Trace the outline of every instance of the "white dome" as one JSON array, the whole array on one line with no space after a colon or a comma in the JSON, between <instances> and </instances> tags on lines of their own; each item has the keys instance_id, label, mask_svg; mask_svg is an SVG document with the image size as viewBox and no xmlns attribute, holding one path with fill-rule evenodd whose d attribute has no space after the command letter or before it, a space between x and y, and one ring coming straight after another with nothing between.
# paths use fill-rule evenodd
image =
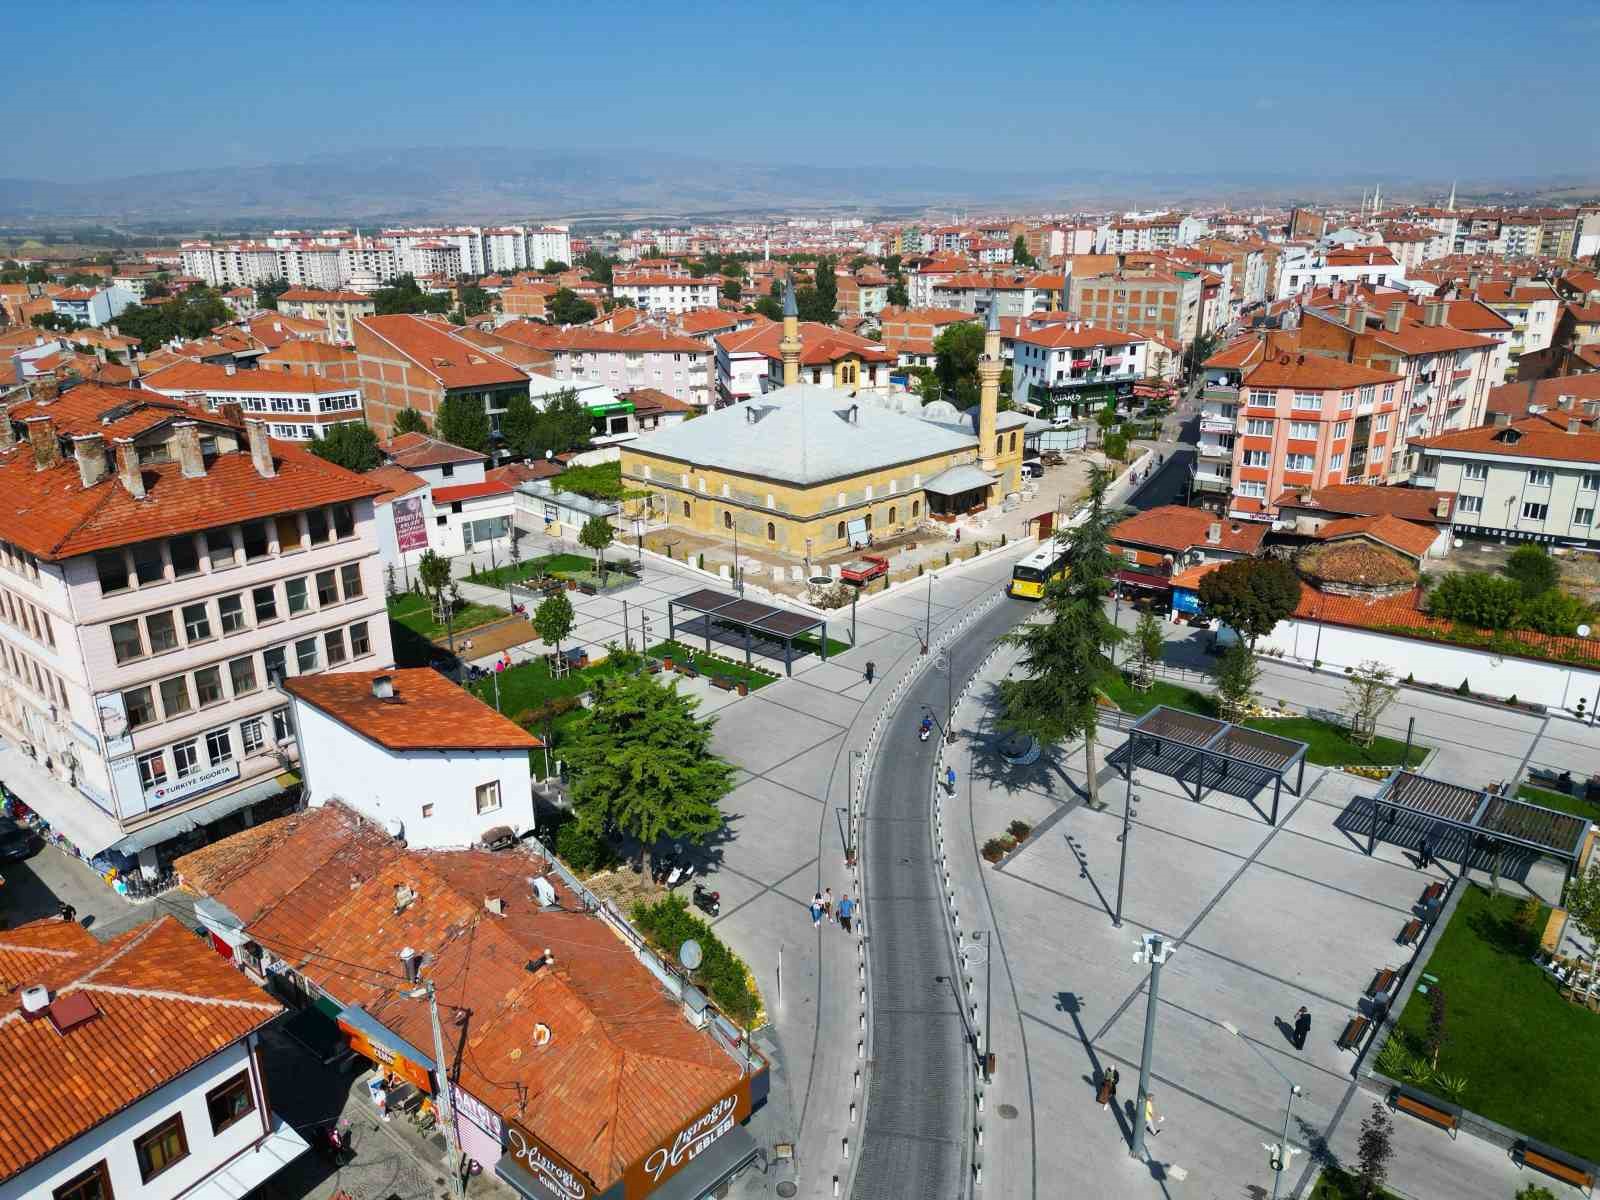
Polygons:
<instances>
[{"instance_id":1,"label":"white dome","mask_svg":"<svg viewBox=\"0 0 1600 1200\"><path fill-rule=\"evenodd\" d=\"M920 415L925 419L934 421L951 422L959 420L961 414L954 405L947 401L937 400L924 405L921 409Z\"/></svg>"}]
</instances>

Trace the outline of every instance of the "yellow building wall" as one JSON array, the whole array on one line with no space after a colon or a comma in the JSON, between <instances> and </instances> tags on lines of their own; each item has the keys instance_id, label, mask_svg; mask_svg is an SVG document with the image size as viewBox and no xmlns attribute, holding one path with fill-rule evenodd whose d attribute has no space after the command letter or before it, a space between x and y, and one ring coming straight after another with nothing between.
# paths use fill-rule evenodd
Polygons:
<instances>
[{"instance_id":1,"label":"yellow building wall","mask_svg":"<svg viewBox=\"0 0 1600 1200\"><path fill-rule=\"evenodd\" d=\"M731 539L736 526L741 543L756 548L764 545L793 556L830 554L849 547L849 522L870 518L870 530L880 538L909 530L928 516L930 501L920 485L949 467L978 461L977 447L905 463L805 488L709 467L688 465L625 446L621 448L621 474L632 485L652 492L654 509L665 512L669 526L706 536ZM1023 438L1020 428L999 433L995 467L1001 482L991 490L990 505L998 504L1007 493L1019 491Z\"/></svg>"}]
</instances>

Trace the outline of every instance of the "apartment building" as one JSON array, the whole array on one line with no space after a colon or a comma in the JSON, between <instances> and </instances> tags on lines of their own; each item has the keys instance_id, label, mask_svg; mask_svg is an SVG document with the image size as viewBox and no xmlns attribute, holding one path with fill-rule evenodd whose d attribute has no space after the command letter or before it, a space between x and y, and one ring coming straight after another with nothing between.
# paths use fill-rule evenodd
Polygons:
<instances>
[{"instance_id":1,"label":"apartment building","mask_svg":"<svg viewBox=\"0 0 1600 1200\"><path fill-rule=\"evenodd\" d=\"M1095 253L1106 254L1145 252L1168 249L1180 243L1180 228L1183 218L1180 214L1165 214L1154 218L1142 219L1119 219L1099 227L1096 233Z\"/></svg>"},{"instance_id":2,"label":"apartment building","mask_svg":"<svg viewBox=\"0 0 1600 1200\"><path fill-rule=\"evenodd\" d=\"M648 386L705 411L714 402L713 349L700 340L647 327L634 332L614 333L588 326L560 328L523 320L498 326L492 336L546 353L551 357L538 371L557 379L603 384L615 393Z\"/></svg>"},{"instance_id":3,"label":"apartment building","mask_svg":"<svg viewBox=\"0 0 1600 1200\"><path fill-rule=\"evenodd\" d=\"M547 316L548 305L559 289L559 285L552 283L525 283L502 288L499 295L502 313L509 319L528 318L542 320Z\"/></svg>"},{"instance_id":4,"label":"apartment building","mask_svg":"<svg viewBox=\"0 0 1600 1200\"><path fill-rule=\"evenodd\" d=\"M1079 321L1032 321L1023 317L1012 332L1012 405L1037 406L1042 417L1068 418L1084 415L1109 403L1132 396L1134 382L1146 377L1146 339L1125 331L1107 329Z\"/></svg>"},{"instance_id":5,"label":"apartment building","mask_svg":"<svg viewBox=\"0 0 1600 1200\"><path fill-rule=\"evenodd\" d=\"M306 1138L272 1110L259 1058L258 1033L284 1009L169 914L101 942L76 922L41 921L0 932L0 984L12 1003L0 1028L0 1059L7 1063L7 1103L0 1111L0 1200L169 1200L244 1196L310 1148Z\"/></svg>"},{"instance_id":6,"label":"apartment building","mask_svg":"<svg viewBox=\"0 0 1600 1200\"><path fill-rule=\"evenodd\" d=\"M316 375L279 371L239 371L232 367L182 361L141 378L141 389L215 413L225 413L227 406L237 406L238 414L229 414L235 422L246 417L265 421L270 436L286 441L309 442L338 424L363 422L363 407L358 383L328 380Z\"/></svg>"},{"instance_id":7,"label":"apartment building","mask_svg":"<svg viewBox=\"0 0 1600 1200\"><path fill-rule=\"evenodd\" d=\"M360 317L373 315L376 310L376 303L364 293L344 290L327 291L315 289L295 288L284 292L277 298L278 311L289 316L317 322L325 327L328 339L336 344L347 345L353 341L355 320Z\"/></svg>"},{"instance_id":8,"label":"apartment building","mask_svg":"<svg viewBox=\"0 0 1600 1200\"><path fill-rule=\"evenodd\" d=\"M954 325L975 322L973 313L954 308L924 308L888 306L879 313L879 341L895 355L898 365L935 366L937 361L933 344L938 336Z\"/></svg>"},{"instance_id":9,"label":"apartment building","mask_svg":"<svg viewBox=\"0 0 1600 1200\"><path fill-rule=\"evenodd\" d=\"M257 359L258 369L264 372L288 372L318 378L330 384L340 384L359 389L360 381L359 359L353 350L316 340L288 340Z\"/></svg>"},{"instance_id":10,"label":"apartment building","mask_svg":"<svg viewBox=\"0 0 1600 1200\"><path fill-rule=\"evenodd\" d=\"M1202 333L1205 282L1198 272L1187 277L1153 267L1125 267L1072 278L1071 309L1086 321L1101 327L1125 328L1132 325L1152 327L1186 346Z\"/></svg>"},{"instance_id":11,"label":"apartment building","mask_svg":"<svg viewBox=\"0 0 1600 1200\"><path fill-rule=\"evenodd\" d=\"M1225 260L1230 264L1230 299L1237 310L1251 308L1266 302L1268 287L1268 244L1255 239L1238 240L1221 238L1206 238L1197 242L1194 248L1206 255Z\"/></svg>"},{"instance_id":12,"label":"apartment building","mask_svg":"<svg viewBox=\"0 0 1600 1200\"><path fill-rule=\"evenodd\" d=\"M988 272L961 271L932 283L926 306L960 309L984 320L992 308L1003 318L1018 318L1035 312L1056 310L1066 307L1067 279L1065 275L1013 269L1008 271Z\"/></svg>"},{"instance_id":13,"label":"apartment building","mask_svg":"<svg viewBox=\"0 0 1600 1200\"><path fill-rule=\"evenodd\" d=\"M879 313L887 306L887 297L890 280L883 272L873 267L868 266L853 274L843 270L836 270L837 308L840 317L853 316L869 317Z\"/></svg>"},{"instance_id":14,"label":"apartment building","mask_svg":"<svg viewBox=\"0 0 1600 1200\"><path fill-rule=\"evenodd\" d=\"M1519 378L1521 357L1526 354L1541 354L1549 349L1554 339L1560 308L1560 299L1554 288L1544 280L1523 276L1513 279L1485 279L1471 274L1464 289L1457 284L1450 289L1450 295L1468 294L1506 319L1511 324L1506 378Z\"/></svg>"},{"instance_id":15,"label":"apartment building","mask_svg":"<svg viewBox=\"0 0 1600 1200\"><path fill-rule=\"evenodd\" d=\"M697 279L689 275L652 270L614 271L611 290L615 299L651 312L682 313L692 309L716 306L722 281L721 276L705 276Z\"/></svg>"},{"instance_id":16,"label":"apartment building","mask_svg":"<svg viewBox=\"0 0 1600 1200\"><path fill-rule=\"evenodd\" d=\"M42 388L0 420L0 474L10 499L0 523L0 722L12 746L0 752L8 784L84 856L158 849L186 830L278 796L294 744L275 679L325 670L389 666L392 656L372 522L373 483L286 443L268 440L266 424L132 390L83 385L59 396Z\"/></svg>"},{"instance_id":17,"label":"apartment building","mask_svg":"<svg viewBox=\"0 0 1600 1200\"><path fill-rule=\"evenodd\" d=\"M894 389L889 375L897 363L897 356L882 344L817 322L800 322L800 381L849 391L864 390L888 393ZM783 379L781 347L783 326L772 322L716 338L717 407L749 399L780 387Z\"/></svg>"},{"instance_id":18,"label":"apartment building","mask_svg":"<svg viewBox=\"0 0 1600 1200\"><path fill-rule=\"evenodd\" d=\"M451 397L466 397L484 407L496 435L510 396L530 393L527 372L489 350L455 334L449 324L407 313L358 318L355 324L355 349L358 357L366 418L380 437L388 435L399 412L410 406L433 423L444 400Z\"/></svg>"},{"instance_id":19,"label":"apartment building","mask_svg":"<svg viewBox=\"0 0 1600 1200\"><path fill-rule=\"evenodd\" d=\"M1459 534L1596 549L1600 547L1600 528L1595 519L1600 506L1600 433L1580 415L1570 397L1562 396L1554 409L1519 419L1496 411L1492 424L1417 441L1414 446L1421 456L1412 479L1417 485L1455 493L1454 531Z\"/></svg>"},{"instance_id":20,"label":"apartment building","mask_svg":"<svg viewBox=\"0 0 1600 1200\"><path fill-rule=\"evenodd\" d=\"M1291 245L1285 247L1278 261L1271 299L1283 299L1302 292L1326 288L1336 284L1364 284L1375 287L1389 286L1404 278L1404 271L1386 246L1343 246Z\"/></svg>"},{"instance_id":21,"label":"apartment building","mask_svg":"<svg viewBox=\"0 0 1600 1200\"><path fill-rule=\"evenodd\" d=\"M64 289L50 297L51 308L56 316L70 319L96 329L110 324L125 310L139 300L133 293L116 286L103 288L77 287Z\"/></svg>"}]
</instances>

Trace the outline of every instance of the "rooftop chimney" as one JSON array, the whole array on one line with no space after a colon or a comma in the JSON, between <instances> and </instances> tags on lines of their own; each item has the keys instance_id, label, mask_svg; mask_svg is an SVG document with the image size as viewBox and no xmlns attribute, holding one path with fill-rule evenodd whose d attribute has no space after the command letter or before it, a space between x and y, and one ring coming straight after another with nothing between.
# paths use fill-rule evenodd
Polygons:
<instances>
[{"instance_id":1,"label":"rooftop chimney","mask_svg":"<svg viewBox=\"0 0 1600 1200\"><path fill-rule=\"evenodd\" d=\"M1497 411L1492 414L1491 425L1496 428L1501 428L1509 426L1511 418L1509 413L1501 411Z\"/></svg>"},{"instance_id":2,"label":"rooftop chimney","mask_svg":"<svg viewBox=\"0 0 1600 1200\"><path fill-rule=\"evenodd\" d=\"M266 422L252 419L246 422L250 451L253 464L259 475L264 478L274 478L276 473L266 429Z\"/></svg>"},{"instance_id":3,"label":"rooftop chimney","mask_svg":"<svg viewBox=\"0 0 1600 1200\"><path fill-rule=\"evenodd\" d=\"M52 375L38 377L28 383L29 398L38 405L45 406L56 400L59 394L59 381Z\"/></svg>"},{"instance_id":4,"label":"rooftop chimney","mask_svg":"<svg viewBox=\"0 0 1600 1200\"><path fill-rule=\"evenodd\" d=\"M1356 327L1356 319L1359 309L1357 300L1353 297L1346 303L1344 320L1345 324L1352 327Z\"/></svg>"},{"instance_id":5,"label":"rooftop chimney","mask_svg":"<svg viewBox=\"0 0 1600 1200\"><path fill-rule=\"evenodd\" d=\"M16 433L7 411L9 406L0 406L0 451L8 451L16 446Z\"/></svg>"},{"instance_id":6,"label":"rooftop chimney","mask_svg":"<svg viewBox=\"0 0 1600 1200\"><path fill-rule=\"evenodd\" d=\"M373 698L386 701L395 699L395 692L392 676L384 674L374 677L371 684L371 691Z\"/></svg>"},{"instance_id":7,"label":"rooftop chimney","mask_svg":"<svg viewBox=\"0 0 1600 1200\"><path fill-rule=\"evenodd\" d=\"M198 425L193 421L175 422L174 429L174 440L176 444L178 461L184 478L197 478L204 477L206 473L205 464L200 442L200 431Z\"/></svg>"},{"instance_id":8,"label":"rooftop chimney","mask_svg":"<svg viewBox=\"0 0 1600 1200\"><path fill-rule=\"evenodd\" d=\"M1387 331L1393 333L1399 333L1406 306L1403 301L1395 301L1389 307L1386 313L1384 325Z\"/></svg>"},{"instance_id":9,"label":"rooftop chimney","mask_svg":"<svg viewBox=\"0 0 1600 1200\"><path fill-rule=\"evenodd\" d=\"M408 945L401 949L399 956L402 960L408 981L415 984L419 977L423 956ZM397 885L397 905L398 903L398 892L403 885Z\"/></svg>"},{"instance_id":10,"label":"rooftop chimney","mask_svg":"<svg viewBox=\"0 0 1600 1200\"><path fill-rule=\"evenodd\" d=\"M134 499L144 499L145 493L141 469L138 459L136 448L131 438L117 439L116 450L116 460L118 480Z\"/></svg>"},{"instance_id":11,"label":"rooftop chimney","mask_svg":"<svg viewBox=\"0 0 1600 1200\"><path fill-rule=\"evenodd\" d=\"M74 456L79 469L81 485L86 489L91 488L108 476L109 470L104 439L98 432L74 436Z\"/></svg>"},{"instance_id":12,"label":"rooftop chimney","mask_svg":"<svg viewBox=\"0 0 1600 1200\"><path fill-rule=\"evenodd\" d=\"M1581 418L1574 416L1568 418L1567 423L1566 430L1569 434L1573 434L1581 432L1583 424Z\"/></svg>"},{"instance_id":13,"label":"rooftop chimney","mask_svg":"<svg viewBox=\"0 0 1600 1200\"><path fill-rule=\"evenodd\" d=\"M244 421L242 406L238 401L226 401L218 405L217 412L227 422L236 426L242 426Z\"/></svg>"},{"instance_id":14,"label":"rooftop chimney","mask_svg":"<svg viewBox=\"0 0 1600 1200\"><path fill-rule=\"evenodd\" d=\"M1431 302L1425 307L1425 323L1429 326L1437 327L1443 325L1446 308L1444 302Z\"/></svg>"},{"instance_id":15,"label":"rooftop chimney","mask_svg":"<svg viewBox=\"0 0 1600 1200\"><path fill-rule=\"evenodd\" d=\"M25 1017L34 1018L44 1014L50 1003L50 994L46 987L39 985L30 985L21 989L21 1010Z\"/></svg>"},{"instance_id":16,"label":"rooftop chimney","mask_svg":"<svg viewBox=\"0 0 1600 1200\"><path fill-rule=\"evenodd\" d=\"M34 416L24 419L36 464L36 469L45 470L58 465L60 458L59 444L57 438L54 420L48 416Z\"/></svg>"},{"instance_id":17,"label":"rooftop chimney","mask_svg":"<svg viewBox=\"0 0 1600 1200\"><path fill-rule=\"evenodd\" d=\"M1216 545L1220 543L1222 531L1222 526L1220 522L1211 522L1208 526L1206 536L1206 540L1208 544Z\"/></svg>"}]
</instances>

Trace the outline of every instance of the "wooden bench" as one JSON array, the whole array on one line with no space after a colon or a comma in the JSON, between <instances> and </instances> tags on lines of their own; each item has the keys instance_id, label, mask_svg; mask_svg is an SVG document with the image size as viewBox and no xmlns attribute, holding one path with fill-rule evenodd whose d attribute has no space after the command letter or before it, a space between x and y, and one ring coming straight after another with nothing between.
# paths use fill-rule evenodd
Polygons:
<instances>
[{"instance_id":1,"label":"wooden bench","mask_svg":"<svg viewBox=\"0 0 1600 1200\"><path fill-rule=\"evenodd\" d=\"M709 676L712 686L725 691L732 691L736 687L737 682L733 677L726 675L713 675Z\"/></svg>"},{"instance_id":2,"label":"wooden bench","mask_svg":"<svg viewBox=\"0 0 1600 1200\"><path fill-rule=\"evenodd\" d=\"M1358 1050L1361 1041L1371 1023L1368 1017L1358 1015L1351 1018L1337 1042L1338 1048L1342 1050L1349 1049Z\"/></svg>"},{"instance_id":3,"label":"wooden bench","mask_svg":"<svg viewBox=\"0 0 1600 1200\"><path fill-rule=\"evenodd\" d=\"M1393 989L1398 978L1398 973L1393 969L1385 968L1379 970L1375 975L1365 994L1369 998L1386 998Z\"/></svg>"},{"instance_id":4,"label":"wooden bench","mask_svg":"<svg viewBox=\"0 0 1600 1200\"><path fill-rule=\"evenodd\" d=\"M1564 908L1553 908L1541 938L1540 946L1542 951L1553 953L1558 949L1568 914Z\"/></svg>"},{"instance_id":5,"label":"wooden bench","mask_svg":"<svg viewBox=\"0 0 1600 1200\"><path fill-rule=\"evenodd\" d=\"M1438 902L1445 894L1445 885L1441 882L1436 881L1428 886L1422 894L1420 903L1425 906Z\"/></svg>"},{"instance_id":6,"label":"wooden bench","mask_svg":"<svg viewBox=\"0 0 1600 1200\"><path fill-rule=\"evenodd\" d=\"M1513 1159L1521 1166L1526 1166L1573 1185L1588 1193L1592 1193L1595 1180L1593 1169L1584 1161L1542 1144L1524 1141L1517 1143L1513 1149Z\"/></svg>"},{"instance_id":7,"label":"wooden bench","mask_svg":"<svg viewBox=\"0 0 1600 1200\"><path fill-rule=\"evenodd\" d=\"M1411 1114L1447 1131L1453 1139L1459 1127L1459 1116L1424 1094L1403 1087L1396 1089L1391 1098L1391 1107Z\"/></svg>"},{"instance_id":8,"label":"wooden bench","mask_svg":"<svg viewBox=\"0 0 1600 1200\"><path fill-rule=\"evenodd\" d=\"M1420 919L1413 918L1403 927L1398 937L1399 945L1414 945L1422 932L1423 924Z\"/></svg>"}]
</instances>

